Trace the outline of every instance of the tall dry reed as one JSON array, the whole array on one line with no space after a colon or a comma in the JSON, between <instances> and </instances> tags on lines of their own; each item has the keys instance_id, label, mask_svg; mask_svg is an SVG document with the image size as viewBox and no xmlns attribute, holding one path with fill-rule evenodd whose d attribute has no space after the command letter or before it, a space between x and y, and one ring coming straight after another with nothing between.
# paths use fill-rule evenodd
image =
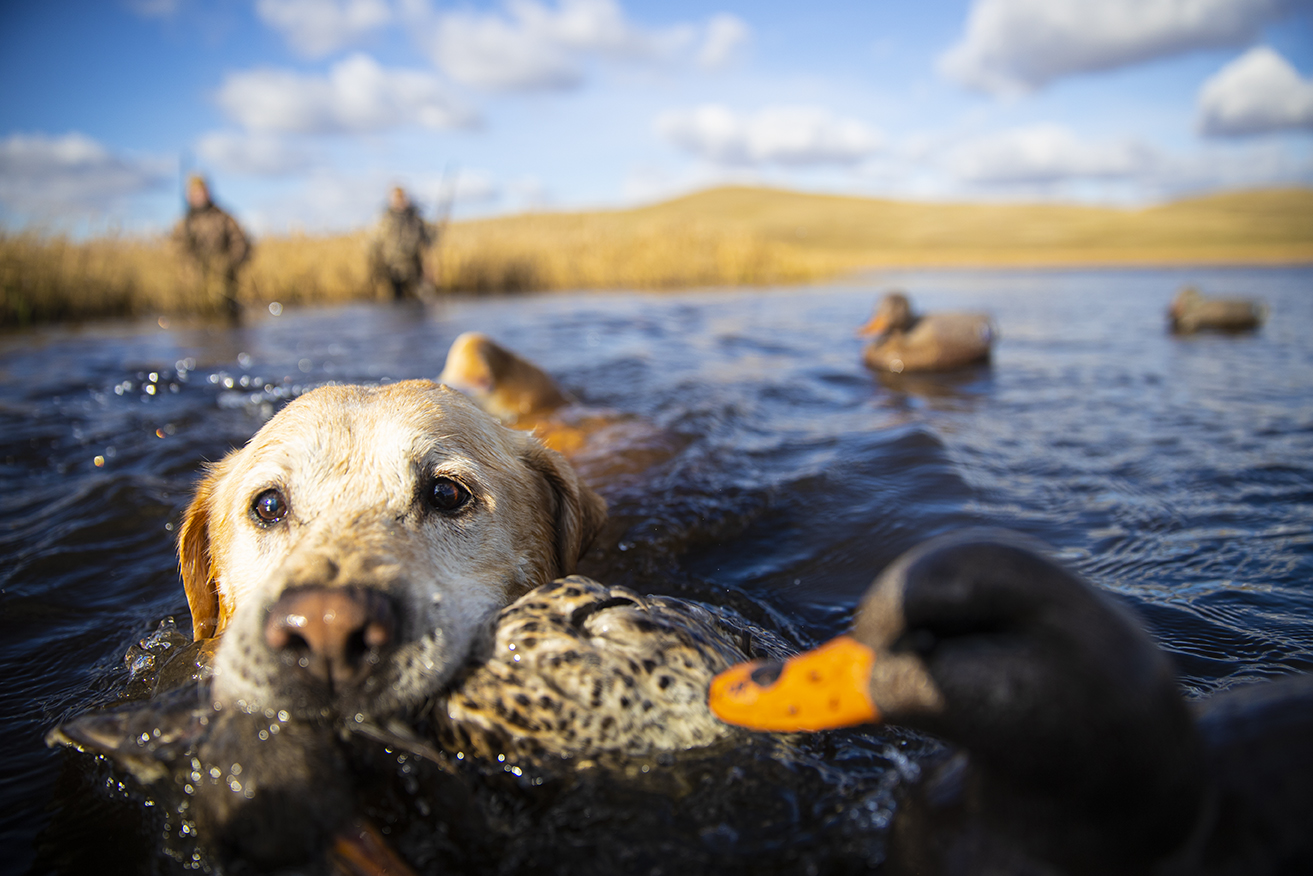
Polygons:
<instances>
[{"instance_id":1,"label":"tall dry reed","mask_svg":"<svg viewBox=\"0 0 1313 876\"><path fill-rule=\"evenodd\" d=\"M690 227L658 227L607 237L591 228L553 229L555 217L538 217L528 228L476 223L450 226L441 243L426 255L427 270L440 292L498 293L567 288L663 288L800 282L831 274L839 268L747 233ZM216 304L181 254L164 238L105 238L81 241L32 234L0 235L0 326L20 326L40 322L154 314L218 314ZM298 235L261 238L239 278L239 298L246 306L265 306L274 301L289 305L377 299L387 292L370 274L367 233L325 237Z\"/></svg>"},{"instance_id":2,"label":"tall dry reed","mask_svg":"<svg viewBox=\"0 0 1313 876\"><path fill-rule=\"evenodd\" d=\"M452 224L426 259L429 273L440 291L487 293L570 288L647 289L808 282L867 266L1066 265L1268 263L1313 263L1313 189L1290 189L1222 194L1139 210L1047 204L946 204L899 202L729 186L634 210L564 214L530 214ZM81 241L35 233L0 234L0 327L49 321L138 315L213 312L215 304L201 292L198 279L166 239L117 236ZM366 231L336 236L291 235L261 238L241 277L239 296L248 305L325 303L373 299L387 293L369 274Z\"/></svg>"}]
</instances>

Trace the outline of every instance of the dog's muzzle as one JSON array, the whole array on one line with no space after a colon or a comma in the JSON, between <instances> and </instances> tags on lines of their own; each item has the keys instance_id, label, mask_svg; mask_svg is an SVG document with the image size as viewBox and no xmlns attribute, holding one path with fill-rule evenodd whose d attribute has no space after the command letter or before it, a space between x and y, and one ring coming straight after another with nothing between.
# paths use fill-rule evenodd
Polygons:
<instances>
[{"instance_id":1,"label":"dog's muzzle","mask_svg":"<svg viewBox=\"0 0 1313 876\"><path fill-rule=\"evenodd\" d=\"M266 644L304 685L325 690L331 696L360 686L396 645L398 609L392 598L382 591L370 588L305 586L286 591L270 609L263 632Z\"/></svg>"}]
</instances>

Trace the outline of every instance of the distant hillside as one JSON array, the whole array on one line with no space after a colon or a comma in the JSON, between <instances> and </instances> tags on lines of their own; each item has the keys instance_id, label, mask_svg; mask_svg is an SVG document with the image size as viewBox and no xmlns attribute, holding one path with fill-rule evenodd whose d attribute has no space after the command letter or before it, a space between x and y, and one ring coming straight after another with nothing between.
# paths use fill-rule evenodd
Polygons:
<instances>
[{"instance_id":1,"label":"distant hillside","mask_svg":"<svg viewBox=\"0 0 1313 876\"><path fill-rule=\"evenodd\" d=\"M749 241L795 263L840 270L865 266L916 265L989 265L1313 262L1313 189L1261 190L1212 195L1140 210L1049 204L930 203L820 195L756 188L725 186L647 207L613 212L526 215L466 223L453 230L453 242L467 234L481 242L519 240L570 253L579 245L622 248L669 234Z\"/></svg>"}]
</instances>

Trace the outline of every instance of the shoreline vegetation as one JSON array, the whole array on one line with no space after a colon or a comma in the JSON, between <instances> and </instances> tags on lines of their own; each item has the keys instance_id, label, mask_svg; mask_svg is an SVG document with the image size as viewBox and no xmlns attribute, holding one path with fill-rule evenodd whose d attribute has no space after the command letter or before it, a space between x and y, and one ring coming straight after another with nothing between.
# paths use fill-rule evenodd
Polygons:
<instances>
[{"instance_id":1,"label":"shoreline vegetation","mask_svg":"<svg viewBox=\"0 0 1313 876\"><path fill-rule=\"evenodd\" d=\"M439 293L491 294L561 289L666 289L817 282L866 269L1313 264L1313 188L1272 189L1215 194L1137 210L1053 204L957 204L882 200L727 186L640 208L614 211L527 214L452 223L426 261ZM166 237L104 237L78 241L35 233L0 231L0 327L116 317L218 313ZM248 306L319 304L382 299L386 293L368 274L367 231L319 236L296 234L257 238L253 257L241 275L240 299Z\"/></svg>"}]
</instances>

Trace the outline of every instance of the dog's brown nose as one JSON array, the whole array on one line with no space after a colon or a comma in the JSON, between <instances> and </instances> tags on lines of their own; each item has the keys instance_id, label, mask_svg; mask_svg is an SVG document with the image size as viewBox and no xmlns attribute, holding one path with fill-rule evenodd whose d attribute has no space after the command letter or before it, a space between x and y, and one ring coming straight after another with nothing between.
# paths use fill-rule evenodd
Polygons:
<instances>
[{"instance_id":1,"label":"dog's brown nose","mask_svg":"<svg viewBox=\"0 0 1313 876\"><path fill-rule=\"evenodd\" d=\"M369 675L381 654L393 640L396 614L391 600L386 594L371 589L306 587L287 591L271 608L265 628L266 642L274 652L295 659L295 664L333 690L358 682Z\"/></svg>"}]
</instances>

